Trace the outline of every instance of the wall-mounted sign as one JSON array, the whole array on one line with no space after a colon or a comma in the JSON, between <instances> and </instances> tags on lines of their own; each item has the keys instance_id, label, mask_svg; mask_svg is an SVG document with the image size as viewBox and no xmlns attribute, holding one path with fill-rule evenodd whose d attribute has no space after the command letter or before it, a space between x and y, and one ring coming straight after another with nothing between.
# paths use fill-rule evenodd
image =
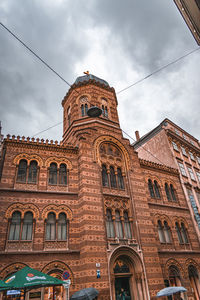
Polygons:
<instances>
[{"instance_id":1,"label":"wall-mounted sign","mask_svg":"<svg viewBox=\"0 0 200 300\"><path fill-rule=\"evenodd\" d=\"M64 271L62 275L63 280L65 280L69 279L70 275L71 274L67 271Z\"/></svg>"}]
</instances>

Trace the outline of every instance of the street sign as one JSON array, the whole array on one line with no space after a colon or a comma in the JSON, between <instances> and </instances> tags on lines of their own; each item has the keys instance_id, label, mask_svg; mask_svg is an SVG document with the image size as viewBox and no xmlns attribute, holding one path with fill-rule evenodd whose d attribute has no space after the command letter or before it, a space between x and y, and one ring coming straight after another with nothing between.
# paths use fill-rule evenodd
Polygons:
<instances>
[{"instance_id":1,"label":"street sign","mask_svg":"<svg viewBox=\"0 0 200 300\"><path fill-rule=\"evenodd\" d=\"M65 280L69 279L70 275L71 274L67 271L64 271L62 275L63 279L64 280Z\"/></svg>"}]
</instances>

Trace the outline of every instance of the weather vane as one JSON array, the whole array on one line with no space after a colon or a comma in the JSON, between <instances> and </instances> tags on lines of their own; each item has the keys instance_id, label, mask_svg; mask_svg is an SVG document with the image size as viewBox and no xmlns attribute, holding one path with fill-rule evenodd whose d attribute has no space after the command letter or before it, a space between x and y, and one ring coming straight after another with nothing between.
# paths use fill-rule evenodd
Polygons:
<instances>
[{"instance_id":1,"label":"weather vane","mask_svg":"<svg viewBox=\"0 0 200 300\"><path fill-rule=\"evenodd\" d=\"M82 73L85 73L83 74L89 75L89 71L86 71Z\"/></svg>"}]
</instances>

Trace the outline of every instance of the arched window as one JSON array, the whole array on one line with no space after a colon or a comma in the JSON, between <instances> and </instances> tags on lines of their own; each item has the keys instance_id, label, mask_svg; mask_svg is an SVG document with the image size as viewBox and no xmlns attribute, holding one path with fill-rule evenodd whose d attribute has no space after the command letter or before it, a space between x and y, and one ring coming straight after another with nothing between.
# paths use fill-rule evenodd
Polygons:
<instances>
[{"instance_id":1,"label":"arched window","mask_svg":"<svg viewBox=\"0 0 200 300\"><path fill-rule=\"evenodd\" d=\"M17 182L21 182L25 183L26 182L27 168L27 161L25 160L20 160L19 167L18 167Z\"/></svg>"},{"instance_id":2,"label":"arched window","mask_svg":"<svg viewBox=\"0 0 200 300\"><path fill-rule=\"evenodd\" d=\"M176 266L172 265L169 268L169 276L170 286L179 286L183 285L181 283L180 272L178 268Z\"/></svg>"},{"instance_id":3,"label":"arched window","mask_svg":"<svg viewBox=\"0 0 200 300\"><path fill-rule=\"evenodd\" d=\"M157 182L155 179L154 183L154 187L155 193L156 198L160 198L159 199L161 198L160 193L159 187Z\"/></svg>"},{"instance_id":4,"label":"arched window","mask_svg":"<svg viewBox=\"0 0 200 300\"><path fill-rule=\"evenodd\" d=\"M174 188L172 184L170 184L170 190L173 201L177 201L176 198L175 192Z\"/></svg>"},{"instance_id":5,"label":"arched window","mask_svg":"<svg viewBox=\"0 0 200 300\"><path fill-rule=\"evenodd\" d=\"M56 217L54 213L52 212L48 214L46 225L46 240L55 240L56 238Z\"/></svg>"},{"instance_id":6,"label":"arched window","mask_svg":"<svg viewBox=\"0 0 200 300\"><path fill-rule=\"evenodd\" d=\"M66 240L67 238L67 224L66 215L65 213L61 213L59 214L58 223L58 240Z\"/></svg>"},{"instance_id":7,"label":"arched window","mask_svg":"<svg viewBox=\"0 0 200 300\"><path fill-rule=\"evenodd\" d=\"M105 117L108 118L108 110L106 105L105 108Z\"/></svg>"},{"instance_id":8,"label":"arched window","mask_svg":"<svg viewBox=\"0 0 200 300\"><path fill-rule=\"evenodd\" d=\"M33 216L32 212L26 212L24 217L22 229L22 240L32 240L32 236L33 224Z\"/></svg>"},{"instance_id":9,"label":"arched window","mask_svg":"<svg viewBox=\"0 0 200 300\"><path fill-rule=\"evenodd\" d=\"M81 108L81 116L83 117L85 113L84 110L84 105L82 103Z\"/></svg>"},{"instance_id":10,"label":"arched window","mask_svg":"<svg viewBox=\"0 0 200 300\"><path fill-rule=\"evenodd\" d=\"M155 195L152 182L151 179L148 179L148 185L150 196L153 198L155 198Z\"/></svg>"},{"instance_id":11,"label":"arched window","mask_svg":"<svg viewBox=\"0 0 200 300\"><path fill-rule=\"evenodd\" d=\"M87 116L88 109L88 105L86 103L85 105L85 116Z\"/></svg>"},{"instance_id":12,"label":"arched window","mask_svg":"<svg viewBox=\"0 0 200 300\"><path fill-rule=\"evenodd\" d=\"M127 212L124 212L124 224L125 238L131 239L132 238L131 229L131 225L129 221L128 214Z\"/></svg>"},{"instance_id":13,"label":"arched window","mask_svg":"<svg viewBox=\"0 0 200 300\"><path fill-rule=\"evenodd\" d=\"M63 185L67 185L67 169L65 164L61 164L60 166L59 173L59 184Z\"/></svg>"},{"instance_id":14,"label":"arched window","mask_svg":"<svg viewBox=\"0 0 200 300\"><path fill-rule=\"evenodd\" d=\"M50 164L49 175L49 184L57 184L57 165L56 163L52 163Z\"/></svg>"},{"instance_id":15,"label":"arched window","mask_svg":"<svg viewBox=\"0 0 200 300\"><path fill-rule=\"evenodd\" d=\"M71 124L71 110L70 105L67 110L67 114L68 124L69 127Z\"/></svg>"},{"instance_id":16,"label":"arched window","mask_svg":"<svg viewBox=\"0 0 200 300\"><path fill-rule=\"evenodd\" d=\"M21 221L21 213L19 211L15 211L12 215L12 218L10 223L9 234L9 240L19 240L20 238Z\"/></svg>"},{"instance_id":17,"label":"arched window","mask_svg":"<svg viewBox=\"0 0 200 300\"><path fill-rule=\"evenodd\" d=\"M164 223L164 234L166 243L171 243L171 236L170 227L169 227L167 222L165 220Z\"/></svg>"},{"instance_id":18,"label":"arched window","mask_svg":"<svg viewBox=\"0 0 200 300\"><path fill-rule=\"evenodd\" d=\"M102 185L106 187L108 187L109 184L108 179L107 169L105 165L102 165Z\"/></svg>"},{"instance_id":19,"label":"arched window","mask_svg":"<svg viewBox=\"0 0 200 300\"><path fill-rule=\"evenodd\" d=\"M28 175L28 183L36 183L37 179L37 162L35 161L31 161L30 163Z\"/></svg>"},{"instance_id":20,"label":"arched window","mask_svg":"<svg viewBox=\"0 0 200 300\"><path fill-rule=\"evenodd\" d=\"M167 183L165 183L165 190L168 201L171 201L172 200L171 197L169 190L169 187Z\"/></svg>"},{"instance_id":21,"label":"arched window","mask_svg":"<svg viewBox=\"0 0 200 300\"><path fill-rule=\"evenodd\" d=\"M162 224L160 220L159 219L157 225L158 223L158 231L159 239L161 243L165 243L166 242L164 233Z\"/></svg>"},{"instance_id":22,"label":"arched window","mask_svg":"<svg viewBox=\"0 0 200 300\"><path fill-rule=\"evenodd\" d=\"M123 231L122 224L119 211L116 211L115 216L116 232L116 236L119 238L123 238Z\"/></svg>"},{"instance_id":23,"label":"arched window","mask_svg":"<svg viewBox=\"0 0 200 300\"><path fill-rule=\"evenodd\" d=\"M200 288L199 275L197 269L192 265L191 264L188 268L188 272L190 283L195 295L195 300L196 300L200 299Z\"/></svg>"},{"instance_id":24,"label":"arched window","mask_svg":"<svg viewBox=\"0 0 200 300\"><path fill-rule=\"evenodd\" d=\"M184 243L187 244L189 243L187 233L187 231L185 227L184 223L181 223L181 230L182 238Z\"/></svg>"},{"instance_id":25,"label":"arched window","mask_svg":"<svg viewBox=\"0 0 200 300\"><path fill-rule=\"evenodd\" d=\"M113 238L115 237L114 228L112 217L111 211L112 210L108 209L106 211L106 225L107 237L109 238Z\"/></svg>"},{"instance_id":26,"label":"arched window","mask_svg":"<svg viewBox=\"0 0 200 300\"><path fill-rule=\"evenodd\" d=\"M115 172L113 167L111 165L110 170L110 184L112 188L116 188L117 186L116 181L116 177Z\"/></svg>"},{"instance_id":27,"label":"arched window","mask_svg":"<svg viewBox=\"0 0 200 300\"><path fill-rule=\"evenodd\" d=\"M102 116L104 117L105 116L105 112L104 105L102 105Z\"/></svg>"},{"instance_id":28,"label":"arched window","mask_svg":"<svg viewBox=\"0 0 200 300\"><path fill-rule=\"evenodd\" d=\"M184 243L183 240L181 232L180 227L177 221L175 225L176 226L176 230L178 238L180 244L183 244Z\"/></svg>"},{"instance_id":29,"label":"arched window","mask_svg":"<svg viewBox=\"0 0 200 300\"><path fill-rule=\"evenodd\" d=\"M121 170L121 168L117 168L117 174L118 182L118 186L120 189L124 189L124 182Z\"/></svg>"}]
</instances>

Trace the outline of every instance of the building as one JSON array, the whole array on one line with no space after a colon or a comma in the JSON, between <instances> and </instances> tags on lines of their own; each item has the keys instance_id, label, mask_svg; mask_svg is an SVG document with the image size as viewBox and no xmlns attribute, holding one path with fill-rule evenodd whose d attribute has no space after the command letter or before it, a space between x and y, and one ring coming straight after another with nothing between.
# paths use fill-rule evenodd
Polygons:
<instances>
[{"instance_id":1,"label":"building","mask_svg":"<svg viewBox=\"0 0 200 300\"><path fill-rule=\"evenodd\" d=\"M1 226L0 245L0 274L1 280L26 265L59 278L67 277L69 289L64 290L62 286L55 289L49 288L31 291L26 298L63 299L83 288L93 286L99 290L98 299L117 299L122 288L127 292L126 299L145 300L155 297L158 291L168 285L183 285L187 288L190 299L199 299L200 287L198 277L200 273L199 267L200 261L199 240L193 225L192 219L179 177L176 164L172 166L148 159L139 159L138 154L128 140L123 137L119 122L117 110L117 100L115 91L106 81L89 74L77 78L62 101L63 111L63 139L60 143L47 140L10 136L4 139L1 168L0 199L1 210L0 217ZM102 114L99 118L88 117L87 110L94 106L101 107ZM172 199L168 199L166 184Z\"/></svg>"},{"instance_id":2,"label":"building","mask_svg":"<svg viewBox=\"0 0 200 300\"><path fill-rule=\"evenodd\" d=\"M183 189L188 203L195 228L200 240L200 146L198 140L190 134L166 118L154 129L143 137L138 139L134 146L137 151L140 158L147 159L158 163L162 162L164 164L173 168L178 168Z\"/></svg>"},{"instance_id":3,"label":"building","mask_svg":"<svg viewBox=\"0 0 200 300\"><path fill-rule=\"evenodd\" d=\"M178 8L181 14L190 30L196 41L199 46L200 44L200 0L174 0L174 1Z\"/></svg>"}]
</instances>

